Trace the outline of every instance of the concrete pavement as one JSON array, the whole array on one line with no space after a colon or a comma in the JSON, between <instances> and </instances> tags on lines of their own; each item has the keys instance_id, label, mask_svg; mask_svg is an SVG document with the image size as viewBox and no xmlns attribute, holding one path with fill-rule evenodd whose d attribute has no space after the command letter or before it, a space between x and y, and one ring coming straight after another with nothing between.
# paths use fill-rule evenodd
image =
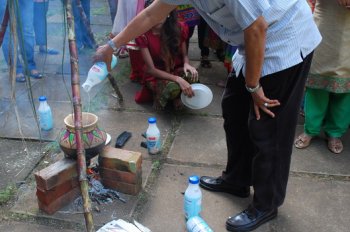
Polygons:
<instances>
[{"instance_id":1,"label":"concrete pavement","mask_svg":"<svg viewBox=\"0 0 350 232\"><path fill-rule=\"evenodd\" d=\"M93 88L89 96L81 91L84 110L95 113L99 118L99 125L112 135L112 145L120 133L126 130L132 132L132 136L123 149L141 152L143 157L143 190L137 197L125 195L127 203L117 202L100 206L101 212L93 212L94 220L97 229L111 220L121 218L127 220L136 219L154 232L185 232L185 223L183 215L183 193L187 186L187 177L192 174L220 176L226 162L226 147L221 115L220 101L223 89L215 85L220 78L224 79L226 74L222 63L218 62L212 53L213 69L204 69L199 67L199 52L195 35L191 41L189 54L193 64L198 67L202 83L210 87L214 94L213 102L207 107L201 110L186 109L182 114L169 111L155 113L150 104L137 105L134 100L134 94L141 86L128 80L129 60L123 58L113 72L125 100L125 108L120 109L116 98L112 96L113 90L107 81ZM17 193L1 207L0 231L47 231L61 228L67 231L84 231L84 218L79 208L72 204L50 216L38 210L35 193L35 184L33 173L63 157L55 142L58 132L64 127L63 118L72 111L70 83L69 57L66 43L63 54L64 28L61 1L51 0L48 19L49 46L62 51L58 56L46 56L35 54L39 68L47 75L44 79L31 81L31 88L34 98L35 107L38 108L37 96L46 95L54 114L54 130L41 134L41 141L32 110L27 88L25 84L16 84L16 100L11 100L11 89L2 55L0 66L2 73L0 77L0 123L2 130L0 130L0 156L2 161L0 165L0 192L12 185L18 187ZM263 232L306 232L343 232L349 229L350 199L350 132L343 139L345 149L341 155L335 155L329 152L323 137L315 139L309 148L302 150L294 149L290 177L285 204L279 209L279 217L255 230ZM226 218L243 210L251 199L239 199L223 193L214 193L203 190L203 217L215 232L225 231ZM148 116L156 116L162 134L163 150L161 155L151 157L139 143L144 140L140 134L147 129L147 120ZM100 0L92 1L92 27L99 41L105 41L111 26L107 2ZM91 55L94 51L85 51L78 56L82 84L86 78L86 74L91 64ZM297 133L302 131L303 118L300 118ZM19 120L15 116L16 107L19 113Z\"/></svg>"}]
</instances>

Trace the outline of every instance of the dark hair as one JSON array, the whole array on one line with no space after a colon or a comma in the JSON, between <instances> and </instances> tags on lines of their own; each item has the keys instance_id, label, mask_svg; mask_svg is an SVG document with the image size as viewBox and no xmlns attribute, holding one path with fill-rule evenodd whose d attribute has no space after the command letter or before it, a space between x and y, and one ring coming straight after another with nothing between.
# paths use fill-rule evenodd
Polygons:
<instances>
[{"instance_id":1,"label":"dark hair","mask_svg":"<svg viewBox=\"0 0 350 232\"><path fill-rule=\"evenodd\" d=\"M174 61L175 57L179 54L181 50L180 46L181 42L181 28L178 23L177 17L177 13L175 10L171 12L162 26L160 34L161 48L161 52L162 58L165 63L167 71L171 71L174 67Z\"/></svg>"}]
</instances>

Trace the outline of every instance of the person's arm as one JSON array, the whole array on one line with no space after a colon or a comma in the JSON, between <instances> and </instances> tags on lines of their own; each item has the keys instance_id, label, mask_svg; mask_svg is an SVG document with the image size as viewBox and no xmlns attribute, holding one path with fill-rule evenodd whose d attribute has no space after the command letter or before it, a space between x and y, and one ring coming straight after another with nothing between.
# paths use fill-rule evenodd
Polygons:
<instances>
[{"instance_id":1,"label":"person's arm","mask_svg":"<svg viewBox=\"0 0 350 232\"><path fill-rule=\"evenodd\" d=\"M141 54L145 63L147 69L146 70L147 73L156 78L167 80L177 83L178 83L182 91L185 95L190 97L194 95L193 91L190 84L185 80L179 76L175 75L172 74L157 68L155 66L149 50L148 48L141 48Z\"/></svg>"},{"instance_id":2,"label":"person's arm","mask_svg":"<svg viewBox=\"0 0 350 232\"><path fill-rule=\"evenodd\" d=\"M247 88L255 88L260 86L259 80L260 80L263 65L264 61L266 37L267 23L263 17L261 16L254 22L248 27L244 31L245 50L246 56L246 76L245 78ZM251 93L254 103L254 108L257 120L261 119L260 118L260 113L259 108L272 117L275 116L273 112L268 109L274 107L280 105L279 100L272 100L268 99L265 95L262 86L255 91ZM268 104L267 107L263 104Z\"/></svg>"},{"instance_id":3,"label":"person's arm","mask_svg":"<svg viewBox=\"0 0 350 232\"><path fill-rule=\"evenodd\" d=\"M164 3L159 0L155 0L152 4L141 12L128 24L125 29L112 39L116 47L120 47L124 45L128 42L144 33L150 29L158 23L162 22L163 19L166 18L171 11L176 8L176 5L172 5ZM96 52L93 58L94 62L101 61L105 62L109 71L110 71L111 58L113 53L113 49L107 44L99 47Z\"/></svg>"}]
</instances>

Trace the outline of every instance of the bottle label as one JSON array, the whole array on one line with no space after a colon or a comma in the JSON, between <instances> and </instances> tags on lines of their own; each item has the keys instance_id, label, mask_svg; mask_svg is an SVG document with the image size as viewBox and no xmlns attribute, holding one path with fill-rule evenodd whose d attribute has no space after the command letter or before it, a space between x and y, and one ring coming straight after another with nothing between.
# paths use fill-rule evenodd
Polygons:
<instances>
[{"instance_id":1,"label":"bottle label","mask_svg":"<svg viewBox=\"0 0 350 232\"><path fill-rule=\"evenodd\" d=\"M95 63L92 67L90 71L92 71L92 75L96 77L101 81L104 80L107 75L108 71L107 70L106 64L103 62L99 62Z\"/></svg>"},{"instance_id":2,"label":"bottle label","mask_svg":"<svg viewBox=\"0 0 350 232\"><path fill-rule=\"evenodd\" d=\"M213 232L213 231L208 225L201 217L196 216L191 218L186 222L187 230L190 232Z\"/></svg>"},{"instance_id":3,"label":"bottle label","mask_svg":"<svg viewBox=\"0 0 350 232\"><path fill-rule=\"evenodd\" d=\"M153 136L148 136L147 139L147 144L148 152L151 154L158 154L156 153L160 152L160 141L159 137Z\"/></svg>"},{"instance_id":4,"label":"bottle label","mask_svg":"<svg viewBox=\"0 0 350 232\"><path fill-rule=\"evenodd\" d=\"M95 64L92 68L93 71L97 73L100 73L101 72L101 68L96 65Z\"/></svg>"},{"instance_id":5,"label":"bottle label","mask_svg":"<svg viewBox=\"0 0 350 232\"><path fill-rule=\"evenodd\" d=\"M193 198L189 197L185 195L184 207L185 215L185 216L187 219L195 216L199 216L199 214L201 211L201 197Z\"/></svg>"}]
</instances>

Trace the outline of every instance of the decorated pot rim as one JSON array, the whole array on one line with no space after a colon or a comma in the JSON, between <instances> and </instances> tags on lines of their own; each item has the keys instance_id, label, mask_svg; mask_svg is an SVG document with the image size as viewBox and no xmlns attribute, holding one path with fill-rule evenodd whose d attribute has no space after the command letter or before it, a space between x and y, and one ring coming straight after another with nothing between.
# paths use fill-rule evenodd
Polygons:
<instances>
[{"instance_id":1,"label":"decorated pot rim","mask_svg":"<svg viewBox=\"0 0 350 232\"><path fill-rule=\"evenodd\" d=\"M97 124L98 118L98 116L92 113L86 112L82 112L82 127L83 131L88 131L95 128ZM75 129L73 114L68 114L64 119L64 123L67 129L71 131L74 131ZM88 122L85 126L84 124L84 121L86 117L90 120Z\"/></svg>"}]
</instances>

